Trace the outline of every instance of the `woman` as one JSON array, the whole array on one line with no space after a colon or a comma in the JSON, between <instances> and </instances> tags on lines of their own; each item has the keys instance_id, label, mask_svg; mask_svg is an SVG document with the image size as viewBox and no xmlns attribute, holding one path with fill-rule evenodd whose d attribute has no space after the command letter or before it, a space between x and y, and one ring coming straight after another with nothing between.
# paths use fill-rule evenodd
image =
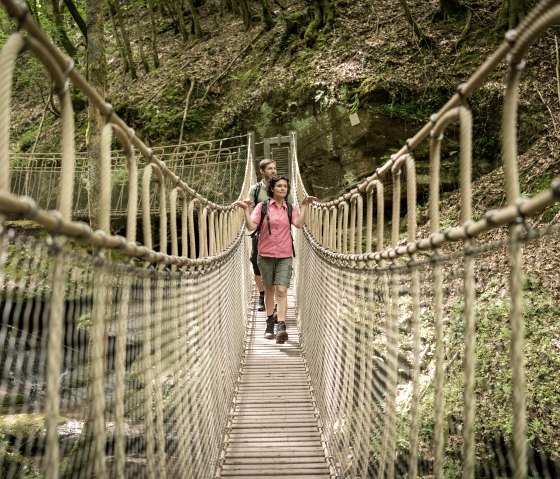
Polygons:
<instances>
[{"instance_id":1,"label":"woman","mask_svg":"<svg viewBox=\"0 0 560 479\"><path fill-rule=\"evenodd\" d=\"M265 334L265 339L272 339L274 335L274 327L276 320L273 313L275 296L277 303L277 315L276 342L282 344L289 338L286 329L287 294L292 272L293 242L291 233L291 225L300 228L304 225L307 206L314 201L316 197L308 196L301 202L301 212L294 206L289 206L286 200L290 190L289 181L285 176L273 176L269 181L267 192L269 198L268 202L260 202L251 213L251 201L238 201L233 203L244 210L246 227L250 232L258 228L258 265L261 272L265 291L265 304L267 315L267 324ZM291 209L291 224L289 218ZM261 214L265 208L265 215Z\"/></svg>"}]
</instances>

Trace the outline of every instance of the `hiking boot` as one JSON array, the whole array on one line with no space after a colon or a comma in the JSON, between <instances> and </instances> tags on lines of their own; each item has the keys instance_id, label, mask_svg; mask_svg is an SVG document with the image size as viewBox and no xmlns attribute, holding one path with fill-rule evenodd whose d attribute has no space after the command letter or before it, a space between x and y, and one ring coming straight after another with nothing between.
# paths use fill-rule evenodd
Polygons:
<instances>
[{"instance_id":1,"label":"hiking boot","mask_svg":"<svg viewBox=\"0 0 560 479\"><path fill-rule=\"evenodd\" d=\"M278 322L276 329L276 343L281 344L285 343L288 339L288 334L286 330L286 325L284 321L280 321L282 322Z\"/></svg>"},{"instance_id":2,"label":"hiking boot","mask_svg":"<svg viewBox=\"0 0 560 479\"><path fill-rule=\"evenodd\" d=\"M265 310L265 304L264 297L264 293L259 293L258 306L257 310L262 312L263 311Z\"/></svg>"},{"instance_id":3,"label":"hiking boot","mask_svg":"<svg viewBox=\"0 0 560 479\"><path fill-rule=\"evenodd\" d=\"M274 324L275 326L274 318L268 318L266 322L267 324L264 336L265 339L273 339L274 337Z\"/></svg>"}]
</instances>

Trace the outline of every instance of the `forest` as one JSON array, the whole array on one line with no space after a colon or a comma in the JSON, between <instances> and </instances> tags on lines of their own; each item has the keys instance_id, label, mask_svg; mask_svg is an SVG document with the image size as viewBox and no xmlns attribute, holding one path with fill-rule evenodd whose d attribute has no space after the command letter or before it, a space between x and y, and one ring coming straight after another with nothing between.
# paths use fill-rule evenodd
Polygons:
<instances>
[{"instance_id":1,"label":"forest","mask_svg":"<svg viewBox=\"0 0 560 479\"><path fill-rule=\"evenodd\" d=\"M308 192L323 201L335 199L375 172L429 120L539 2L531 0L25 0L26 7L36 23L143 142L154 148L255 133L258 141L293 131L297 134L300 169ZM526 308L528 330L539 345L527 352L528 380L537 392L529 412L529 450L554 472L560 470L560 410L557 403L560 391L556 377L560 362L558 269L535 253L530 258L535 272L523 286L530 300ZM560 25L549 30L528 52L520 86L518 159L522 194L530 197L547 189L560 174ZM494 364L507 362L507 351L503 351L504 331L499 329L496 318L507 316L509 306L503 295L504 278L480 277L480 283L490 287L477 306L482 347L478 352L483 377L479 383L481 424L476 433L484 445L476 452L481 464L497 461L494 451L502 448L511 428L505 407L498 407L485 393L493 390L507 404L509 376L492 376ZM32 55L24 53L18 60L13 88L10 150L19 158L40 157L60 150L61 111L50 78ZM478 218L506 203L502 188L501 116L507 66L505 62L467 102L473 114L473 160L474 214ZM99 190L100 133L106 120L80 91L70 88L76 124L75 148L87 158L88 205L97 205ZM459 127L453 127L442 143L441 216L458 218L459 190ZM448 406L450 420L448 454L460 454L455 420L460 414L461 365L450 360ZM426 148L418 153L418 221L420 230L428 236L429 153ZM461 333L453 328L465 307L457 301L450 309L449 358L455 358L462 345ZM420 429L427 444L431 439L433 389L428 389ZM560 222L560 203L533 219L538 227L552 227ZM0 8L0 48L18 25ZM399 435L398 449L406 455L407 437ZM549 249L560 248L558 234L550 236ZM488 259L488 265L508 261L499 255ZM199 180L211 187L216 178L204 175ZM451 463L447 478L461 477ZM396 428L407 429L406 419L400 417ZM0 420L0 440L8 428ZM99 221L93 212L89 220L94 227Z\"/></svg>"}]
</instances>

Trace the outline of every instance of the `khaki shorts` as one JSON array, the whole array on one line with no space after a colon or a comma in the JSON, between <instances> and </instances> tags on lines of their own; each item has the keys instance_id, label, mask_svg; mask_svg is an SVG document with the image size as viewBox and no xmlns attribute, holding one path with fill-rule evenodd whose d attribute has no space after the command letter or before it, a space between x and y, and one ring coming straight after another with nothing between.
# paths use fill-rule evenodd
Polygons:
<instances>
[{"instance_id":1,"label":"khaki shorts","mask_svg":"<svg viewBox=\"0 0 560 479\"><path fill-rule=\"evenodd\" d=\"M258 256L258 264L264 285L268 287L275 285L282 285L289 287L292 271L292 257L282 258L266 257Z\"/></svg>"}]
</instances>

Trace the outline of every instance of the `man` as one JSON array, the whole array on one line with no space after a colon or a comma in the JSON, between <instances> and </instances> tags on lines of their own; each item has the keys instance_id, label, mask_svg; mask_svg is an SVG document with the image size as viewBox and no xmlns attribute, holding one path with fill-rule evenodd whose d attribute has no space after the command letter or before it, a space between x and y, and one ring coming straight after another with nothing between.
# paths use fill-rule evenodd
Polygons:
<instances>
[{"instance_id":1,"label":"man","mask_svg":"<svg viewBox=\"0 0 560 479\"><path fill-rule=\"evenodd\" d=\"M261 175L261 181L260 181L251 187L247 201L250 201L254 210L258 203L268 200L267 190L270 178L276 175L277 170L275 161L271 159L263 159L259 164L259 168ZM260 271L257 262L258 255L257 248L257 237L254 235L252 243L251 262L253 269L255 282L259 292L258 311L265 311L265 290Z\"/></svg>"}]
</instances>

